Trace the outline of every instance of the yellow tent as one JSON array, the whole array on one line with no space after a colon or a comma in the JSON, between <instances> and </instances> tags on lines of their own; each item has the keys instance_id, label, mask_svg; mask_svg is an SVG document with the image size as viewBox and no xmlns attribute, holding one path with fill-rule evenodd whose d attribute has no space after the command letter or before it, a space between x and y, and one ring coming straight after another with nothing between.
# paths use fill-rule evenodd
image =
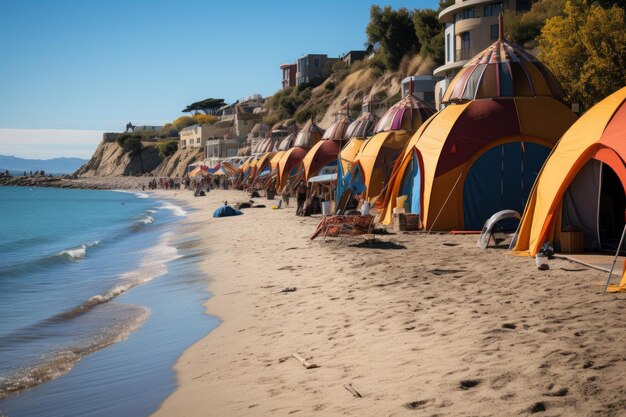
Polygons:
<instances>
[{"instance_id":1,"label":"yellow tent","mask_svg":"<svg viewBox=\"0 0 626 417\"><path fill-rule=\"evenodd\" d=\"M360 176L365 188L364 197L368 200L379 197L384 191L391 176L394 164L409 140L411 134L423 124L436 111L427 103L410 95L391 107L380 119L377 123L374 131L375 135L365 141L355 158L352 170L354 175Z\"/></svg>"},{"instance_id":2,"label":"yellow tent","mask_svg":"<svg viewBox=\"0 0 626 417\"><path fill-rule=\"evenodd\" d=\"M366 139L365 137L354 137L346 144L339 154L339 158L342 166L343 172L348 172L352 166L356 157L362 146L365 143Z\"/></svg>"},{"instance_id":3,"label":"yellow tent","mask_svg":"<svg viewBox=\"0 0 626 417\"><path fill-rule=\"evenodd\" d=\"M404 149L410 137L409 133L403 130L378 133L364 142L355 158L353 169L358 169L358 173L366 187L365 195L364 197L368 200L381 194L391 173L398 154Z\"/></svg>"},{"instance_id":4,"label":"yellow tent","mask_svg":"<svg viewBox=\"0 0 626 417\"><path fill-rule=\"evenodd\" d=\"M278 151L271 157L270 162L270 167L272 171L277 170L278 166L278 164L283 155L284 155L285 151Z\"/></svg>"}]
</instances>

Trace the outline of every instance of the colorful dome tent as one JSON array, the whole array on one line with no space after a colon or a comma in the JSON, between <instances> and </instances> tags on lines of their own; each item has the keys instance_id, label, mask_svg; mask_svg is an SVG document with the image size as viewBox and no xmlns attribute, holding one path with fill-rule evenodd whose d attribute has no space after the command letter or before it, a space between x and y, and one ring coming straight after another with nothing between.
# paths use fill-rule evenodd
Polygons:
<instances>
[{"instance_id":1,"label":"colorful dome tent","mask_svg":"<svg viewBox=\"0 0 626 417\"><path fill-rule=\"evenodd\" d=\"M290 177L303 174L303 170L301 166L302 160L310 149L312 147L320 141L324 133L324 130L315 125L312 120L309 120L295 138L293 147L285 151L278 163L278 172L277 189L280 189L286 185L287 181Z\"/></svg>"},{"instance_id":2,"label":"colorful dome tent","mask_svg":"<svg viewBox=\"0 0 626 417\"><path fill-rule=\"evenodd\" d=\"M624 227L624 217L626 208L626 91L625 86L597 104L585 113L563 136L546 162L538 178L521 221L515 251L535 256L545 242L552 241L558 247L564 230L583 230L585 249L605 249L615 251Z\"/></svg>"},{"instance_id":3,"label":"colorful dome tent","mask_svg":"<svg viewBox=\"0 0 626 417\"><path fill-rule=\"evenodd\" d=\"M443 98L449 105L430 119L416 133L408 144L386 195L383 223L390 223L397 196L407 196L404 208L408 212L420 215L424 228L438 230L480 230L491 215L503 209L522 211L537 174L555 143L577 118L560 100L562 93L558 83L542 63L519 48L500 39L473 58L452 81Z\"/></svg>"},{"instance_id":4,"label":"colorful dome tent","mask_svg":"<svg viewBox=\"0 0 626 417\"><path fill-rule=\"evenodd\" d=\"M302 160L304 168L304 179L308 181L312 177L316 175L324 167L334 162L336 164L338 155L345 140L346 131L351 122L350 118L346 114L342 114L338 118L325 132L320 141L312 147Z\"/></svg>"},{"instance_id":5,"label":"colorful dome tent","mask_svg":"<svg viewBox=\"0 0 626 417\"><path fill-rule=\"evenodd\" d=\"M364 186L365 198L369 200L380 195L384 190L390 178L394 164L409 140L411 134L417 130L435 111L431 105L415 97L411 94L394 105L380 118L375 127L373 136L364 142L354 160L354 165L352 169L352 175L359 178Z\"/></svg>"}]
</instances>

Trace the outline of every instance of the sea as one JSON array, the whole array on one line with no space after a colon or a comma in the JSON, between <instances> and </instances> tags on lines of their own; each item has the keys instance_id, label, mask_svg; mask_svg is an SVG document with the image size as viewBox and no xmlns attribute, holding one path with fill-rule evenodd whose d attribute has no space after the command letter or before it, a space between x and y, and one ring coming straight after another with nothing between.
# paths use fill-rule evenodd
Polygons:
<instances>
[{"instance_id":1,"label":"sea","mask_svg":"<svg viewBox=\"0 0 626 417\"><path fill-rule=\"evenodd\" d=\"M151 415L176 387L176 376L171 367L184 350L220 324L218 319L205 314L203 304L210 295L205 289L208 282L198 268L198 261L208 253L191 231L194 225L181 222L188 214L189 208L142 193L88 190L16 187L0 187L0 416L14 417L129 416L138 417Z\"/></svg>"}]
</instances>

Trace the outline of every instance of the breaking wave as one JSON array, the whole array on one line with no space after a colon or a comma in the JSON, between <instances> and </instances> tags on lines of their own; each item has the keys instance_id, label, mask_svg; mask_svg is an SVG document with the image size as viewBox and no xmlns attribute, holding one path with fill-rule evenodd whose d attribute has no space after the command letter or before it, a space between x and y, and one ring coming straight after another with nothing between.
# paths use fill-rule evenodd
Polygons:
<instances>
[{"instance_id":1,"label":"breaking wave","mask_svg":"<svg viewBox=\"0 0 626 417\"><path fill-rule=\"evenodd\" d=\"M160 206L160 209L171 210L174 215L180 217L186 216L189 213L186 211L181 207L168 202L167 202Z\"/></svg>"},{"instance_id":2,"label":"breaking wave","mask_svg":"<svg viewBox=\"0 0 626 417\"><path fill-rule=\"evenodd\" d=\"M97 241L85 243L82 244L78 247L67 249L61 251L48 258L60 257L68 259L71 261L76 261L85 258L87 253L87 249L95 246L99 245L101 241L97 239Z\"/></svg>"}]
</instances>

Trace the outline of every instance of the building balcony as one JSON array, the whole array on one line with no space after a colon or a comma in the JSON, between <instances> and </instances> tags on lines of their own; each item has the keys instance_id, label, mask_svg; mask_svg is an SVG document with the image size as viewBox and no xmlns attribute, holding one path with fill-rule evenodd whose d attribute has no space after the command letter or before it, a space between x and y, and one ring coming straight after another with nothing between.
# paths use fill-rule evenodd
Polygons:
<instances>
[{"instance_id":1,"label":"building balcony","mask_svg":"<svg viewBox=\"0 0 626 417\"><path fill-rule=\"evenodd\" d=\"M437 68L432 72L435 77L446 77L448 73L452 73L455 72L464 66L469 60L459 60L461 61L451 62Z\"/></svg>"},{"instance_id":2,"label":"building balcony","mask_svg":"<svg viewBox=\"0 0 626 417\"><path fill-rule=\"evenodd\" d=\"M470 48L468 46L467 48L463 48L455 50L455 62L461 61L468 60L472 57Z\"/></svg>"},{"instance_id":3,"label":"building balcony","mask_svg":"<svg viewBox=\"0 0 626 417\"><path fill-rule=\"evenodd\" d=\"M439 21L443 23L454 23L455 14L459 13L461 10L485 4L493 3L495 0L465 0L467 1L458 2L451 6L446 8L439 13Z\"/></svg>"}]
</instances>

